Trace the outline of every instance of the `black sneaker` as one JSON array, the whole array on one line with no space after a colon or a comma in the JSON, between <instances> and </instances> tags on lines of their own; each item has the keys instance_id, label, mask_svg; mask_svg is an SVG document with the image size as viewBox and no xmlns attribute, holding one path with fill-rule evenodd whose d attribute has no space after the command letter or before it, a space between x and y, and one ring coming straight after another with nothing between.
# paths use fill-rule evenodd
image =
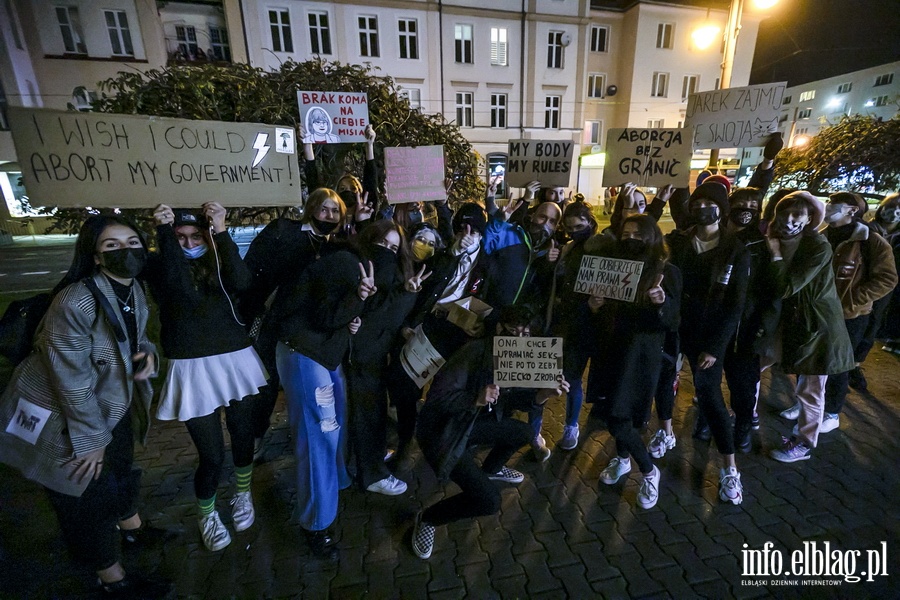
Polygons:
<instances>
[{"instance_id":1,"label":"black sneaker","mask_svg":"<svg viewBox=\"0 0 900 600\"><path fill-rule=\"evenodd\" d=\"M861 368L860 367L856 367L849 372L849 386L859 391L867 391L867 381Z\"/></svg>"},{"instance_id":2,"label":"black sneaker","mask_svg":"<svg viewBox=\"0 0 900 600\"><path fill-rule=\"evenodd\" d=\"M111 583L100 583L102 598L119 598L133 600L155 600L169 597L173 590L171 582L162 579L150 578L128 573L123 580Z\"/></svg>"},{"instance_id":3,"label":"black sneaker","mask_svg":"<svg viewBox=\"0 0 900 600\"><path fill-rule=\"evenodd\" d=\"M306 533L309 546L311 551L314 556L334 561L338 559L338 549L335 541L328 530L322 530L320 531L307 531Z\"/></svg>"},{"instance_id":4,"label":"black sneaker","mask_svg":"<svg viewBox=\"0 0 900 600\"><path fill-rule=\"evenodd\" d=\"M151 526L144 523L138 529L124 530L120 530L123 545L123 549L150 549L158 547L177 536L176 532Z\"/></svg>"}]
</instances>

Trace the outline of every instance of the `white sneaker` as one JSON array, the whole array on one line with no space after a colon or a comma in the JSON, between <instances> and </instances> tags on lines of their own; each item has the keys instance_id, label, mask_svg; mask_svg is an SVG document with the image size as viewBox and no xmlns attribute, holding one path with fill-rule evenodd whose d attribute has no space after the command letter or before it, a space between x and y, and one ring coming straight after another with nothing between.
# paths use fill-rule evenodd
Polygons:
<instances>
[{"instance_id":1,"label":"white sneaker","mask_svg":"<svg viewBox=\"0 0 900 600\"><path fill-rule=\"evenodd\" d=\"M579 429L578 425L564 427L563 435L557 443L557 447L563 450L573 450L577 445L579 437Z\"/></svg>"},{"instance_id":2,"label":"white sneaker","mask_svg":"<svg viewBox=\"0 0 900 600\"><path fill-rule=\"evenodd\" d=\"M780 416L788 420L794 420L798 419L801 408L800 402L796 402L793 406L781 412Z\"/></svg>"},{"instance_id":3,"label":"white sneaker","mask_svg":"<svg viewBox=\"0 0 900 600\"><path fill-rule=\"evenodd\" d=\"M657 467L654 465L652 471L644 476L637 495L637 501L640 506L645 509L649 509L655 506L658 500L659 490L659 484L661 473Z\"/></svg>"},{"instance_id":4,"label":"white sneaker","mask_svg":"<svg viewBox=\"0 0 900 600\"><path fill-rule=\"evenodd\" d=\"M630 458L625 458L623 459L616 456L610 462L606 468L604 468L600 475L600 480L607 485L615 484L620 478L630 472L632 467Z\"/></svg>"},{"instance_id":5,"label":"white sneaker","mask_svg":"<svg viewBox=\"0 0 900 600\"><path fill-rule=\"evenodd\" d=\"M538 434L532 441L531 446L533 453L538 462L543 462L549 459L551 452L546 443L542 435Z\"/></svg>"},{"instance_id":6,"label":"white sneaker","mask_svg":"<svg viewBox=\"0 0 900 600\"><path fill-rule=\"evenodd\" d=\"M250 490L245 492L237 492L231 501L232 509L232 515L234 527L237 532L243 531L252 526L255 520L255 512Z\"/></svg>"},{"instance_id":7,"label":"white sneaker","mask_svg":"<svg viewBox=\"0 0 900 600\"><path fill-rule=\"evenodd\" d=\"M729 468L720 470L720 479L719 496L722 501L738 505L742 503L742 485L740 479L740 474L735 467L727 467Z\"/></svg>"},{"instance_id":8,"label":"white sneaker","mask_svg":"<svg viewBox=\"0 0 900 600\"><path fill-rule=\"evenodd\" d=\"M660 458L664 456L667 451L675 447L676 443L676 438L674 434L666 434L665 430L660 429L652 437L648 445L648 451L653 458Z\"/></svg>"},{"instance_id":9,"label":"white sneaker","mask_svg":"<svg viewBox=\"0 0 900 600\"><path fill-rule=\"evenodd\" d=\"M840 424L839 413L829 413L825 412L823 416L823 421L819 431L821 433L827 433L839 428Z\"/></svg>"},{"instance_id":10,"label":"white sneaker","mask_svg":"<svg viewBox=\"0 0 900 600\"><path fill-rule=\"evenodd\" d=\"M221 550L228 546L231 542L231 537L227 529L221 521L217 511L215 511L210 514L200 518L199 524L204 544L209 551L213 552Z\"/></svg>"},{"instance_id":11,"label":"white sneaker","mask_svg":"<svg viewBox=\"0 0 900 600\"><path fill-rule=\"evenodd\" d=\"M388 477L371 484L366 489L368 491L382 494L392 496L403 494L407 489L407 484L390 474Z\"/></svg>"}]
</instances>

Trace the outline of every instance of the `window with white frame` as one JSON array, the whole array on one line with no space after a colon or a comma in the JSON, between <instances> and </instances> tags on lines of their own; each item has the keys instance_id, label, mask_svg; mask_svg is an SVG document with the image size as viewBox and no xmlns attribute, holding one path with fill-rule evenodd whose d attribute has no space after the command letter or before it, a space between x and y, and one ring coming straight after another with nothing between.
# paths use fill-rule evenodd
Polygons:
<instances>
[{"instance_id":1,"label":"window with white frame","mask_svg":"<svg viewBox=\"0 0 900 600\"><path fill-rule=\"evenodd\" d=\"M548 37L547 67L559 69L563 68L563 62L564 48L562 40L564 33L563 31L550 31Z\"/></svg>"},{"instance_id":2,"label":"window with white frame","mask_svg":"<svg viewBox=\"0 0 900 600\"><path fill-rule=\"evenodd\" d=\"M359 16L358 19L360 55L366 57L380 57L378 39L377 16Z\"/></svg>"},{"instance_id":3,"label":"window with white frame","mask_svg":"<svg viewBox=\"0 0 900 600\"><path fill-rule=\"evenodd\" d=\"M837 91L838 94L843 94L848 93L851 91L852 87L852 82L847 82L849 83L844 83L838 86Z\"/></svg>"},{"instance_id":4,"label":"window with white frame","mask_svg":"<svg viewBox=\"0 0 900 600\"><path fill-rule=\"evenodd\" d=\"M398 24L400 55L400 59L418 59L418 28L416 19L399 19Z\"/></svg>"},{"instance_id":5,"label":"window with white frame","mask_svg":"<svg viewBox=\"0 0 900 600\"><path fill-rule=\"evenodd\" d=\"M664 98L667 97L669 74L664 72L654 72L652 77L651 94L652 97L660 97Z\"/></svg>"},{"instance_id":6,"label":"window with white frame","mask_svg":"<svg viewBox=\"0 0 900 600\"><path fill-rule=\"evenodd\" d=\"M559 129L560 125L560 118L561 96L555 95L547 96L545 100L545 128L550 129Z\"/></svg>"},{"instance_id":7,"label":"window with white frame","mask_svg":"<svg viewBox=\"0 0 900 600\"><path fill-rule=\"evenodd\" d=\"M504 93L492 93L490 98L491 122L491 128L507 128L507 104L508 96Z\"/></svg>"},{"instance_id":8,"label":"window with white frame","mask_svg":"<svg viewBox=\"0 0 900 600\"><path fill-rule=\"evenodd\" d=\"M877 76L875 82L874 86L890 85L893 81L893 73L890 73Z\"/></svg>"},{"instance_id":9,"label":"window with white frame","mask_svg":"<svg viewBox=\"0 0 900 600\"><path fill-rule=\"evenodd\" d=\"M592 25L591 29L590 46L591 52L607 52L608 50L609 26Z\"/></svg>"},{"instance_id":10,"label":"window with white frame","mask_svg":"<svg viewBox=\"0 0 900 600\"><path fill-rule=\"evenodd\" d=\"M490 32L491 38L491 65L506 66L508 65L507 51L508 47L508 32L506 28L500 28L492 27Z\"/></svg>"},{"instance_id":11,"label":"window with white frame","mask_svg":"<svg viewBox=\"0 0 900 600\"><path fill-rule=\"evenodd\" d=\"M324 11L309 11L308 16L308 22L311 52L314 54L328 55L332 54L328 13Z\"/></svg>"},{"instance_id":12,"label":"window with white frame","mask_svg":"<svg viewBox=\"0 0 900 600\"><path fill-rule=\"evenodd\" d=\"M663 128L664 126L664 119L649 119L648 122L648 128Z\"/></svg>"},{"instance_id":13,"label":"window with white frame","mask_svg":"<svg viewBox=\"0 0 900 600\"><path fill-rule=\"evenodd\" d=\"M421 90L417 88L403 88L397 91L399 97L407 100L411 109L417 110L421 109Z\"/></svg>"},{"instance_id":14,"label":"window with white frame","mask_svg":"<svg viewBox=\"0 0 900 600\"><path fill-rule=\"evenodd\" d=\"M799 101L804 102L812 100L815 98L816 92L815 90L808 90L810 91L805 91L800 94Z\"/></svg>"},{"instance_id":15,"label":"window with white frame","mask_svg":"<svg viewBox=\"0 0 900 600\"><path fill-rule=\"evenodd\" d=\"M889 104L889 95L883 95L872 99L867 105L868 106L883 107Z\"/></svg>"},{"instance_id":16,"label":"window with white frame","mask_svg":"<svg viewBox=\"0 0 900 600\"><path fill-rule=\"evenodd\" d=\"M663 49L673 49L674 29L675 25L672 23L659 23L658 27L656 43L656 48Z\"/></svg>"},{"instance_id":17,"label":"window with white frame","mask_svg":"<svg viewBox=\"0 0 900 600\"><path fill-rule=\"evenodd\" d=\"M797 116L798 119L806 119L810 118L812 113L812 109L810 108L806 108L798 111Z\"/></svg>"},{"instance_id":18,"label":"window with white frame","mask_svg":"<svg viewBox=\"0 0 900 600\"><path fill-rule=\"evenodd\" d=\"M455 24L455 62L460 63L469 64L473 64L473 26L470 24Z\"/></svg>"},{"instance_id":19,"label":"window with white frame","mask_svg":"<svg viewBox=\"0 0 900 600\"><path fill-rule=\"evenodd\" d=\"M209 30L210 47L212 52L212 58L216 60L230 62L231 57L228 33L225 27L214 26L210 25Z\"/></svg>"},{"instance_id":20,"label":"window with white frame","mask_svg":"<svg viewBox=\"0 0 900 600\"><path fill-rule=\"evenodd\" d=\"M286 9L270 9L268 13L270 28L272 47L273 52L293 52L293 44L290 21L289 11Z\"/></svg>"},{"instance_id":21,"label":"window with white frame","mask_svg":"<svg viewBox=\"0 0 900 600\"><path fill-rule=\"evenodd\" d=\"M784 107L784 105L788 105L790 104L792 100L792 96L788 95L789 96L784 96L782 104Z\"/></svg>"},{"instance_id":22,"label":"window with white frame","mask_svg":"<svg viewBox=\"0 0 900 600\"><path fill-rule=\"evenodd\" d=\"M602 143L602 121L586 121L584 131L584 144L591 145L597 145Z\"/></svg>"},{"instance_id":23,"label":"window with white frame","mask_svg":"<svg viewBox=\"0 0 900 600\"><path fill-rule=\"evenodd\" d=\"M686 100L690 94L696 93L698 89L699 83L699 75L686 75L683 79L682 95L681 96L682 100Z\"/></svg>"},{"instance_id":24,"label":"window with white frame","mask_svg":"<svg viewBox=\"0 0 900 600\"><path fill-rule=\"evenodd\" d=\"M120 56L134 56L133 45L126 12L121 10L104 10L104 14L113 55Z\"/></svg>"},{"instance_id":25,"label":"window with white frame","mask_svg":"<svg viewBox=\"0 0 900 600\"><path fill-rule=\"evenodd\" d=\"M473 127L473 93L469 92L456 92L456 119L458 127Z\"/></svg>"},{"instance_id":26,"label":"window with white frame","mask_svg":"<svg viewBox=\"0 0 900 600\"><path fill-rule=\"evenodd\" d=\"M605 83L605 75L594 73L588 74L587 87L587 98L593 98L600 99L604 97Z\"/></svg>"},{"instance_id":27,"label":"window with white frame","mask_svg":"<svg viewBox=\"0 0 900 600\"><path fill-rule=\"evenodd\" d=\"M178 52L181 57L185 59L193 59L198 53L199 46L198 46L195 27L193 26L176 25L175 28Z\"/></svg>"},{"instance_id":28,"label":"window with white frame","mask_svg":"<svg viewBox=\"0 0 900 600\"><path fill-rule=\"evenodd\" d=\"M87 54L87 51L81 26L79 17L78 8L74 6L56 6L55 9L57 21L63 41L65 53L70 54Z\"/></svg>"}]
</instances>

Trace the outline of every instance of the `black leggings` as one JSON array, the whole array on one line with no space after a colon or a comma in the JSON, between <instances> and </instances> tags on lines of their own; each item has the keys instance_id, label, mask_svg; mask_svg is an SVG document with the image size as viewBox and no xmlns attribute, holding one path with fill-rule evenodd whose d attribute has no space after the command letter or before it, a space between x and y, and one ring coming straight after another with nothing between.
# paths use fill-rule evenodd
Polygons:
<instances>
[{"instance_id":1,"label":"black leggings","mask_svg":"<svg viewBox=\"0 0 900 600\"><path fill-rule=\"evenodd\" d=\"M517 450L528 443L532 437L531 428L525 423L516 419L506 418L499 421L489 413L478 418L473 427L468 442L469 447L462 455L450 473L449 478L461 488L460 493L440 501L427 509L423 514L422 520L429 525L441 525L466 518L494 514L500 510L500 495L495 484L488 478L488 474L497 473ZM492 449L479 468L475 462L471 445L492 445Z\"/></svg>"},{"instance_id":2,"label":"black leggings","mask_svg":"<svg viewBox=\"0 0 900 600\"><path fill-rule=\"evenodd\" d=\"M723 371L723 359L718 359L710 368L700 370L697 366L699 355L689 356L694 385L700 411L709 425L718 450L723 455L735 454L734 431L734 426L725 403L721 387Z\"/></svg>"},{"instance_id":3,"label":"black leggings","mask_svg":"<svg viewBox=\"0 0 900 600\"><path fill-rule=\"evenodd\" d=\"M195 496L199 499L209 499L216 494L224 459L224 439L221 426L221 407L211 414L187 420L185 424L198 452L199 464L194 477ZM233 460L235 467L244 467L253 463L254 440L252 428L252 417L253 405L250 398L239 401L233 401L224 409L226 424L230 435Z\"/></svg>"},{"instance_id":4,"label":"black leggings","mask_svg":"<svg viewBox=\"0 0 900 600\"><path fill-rule=\"evenodd\" d=\"M628 420L610 416L607 421L610 433L615 438L617 457L626 458L630 455L634 458L641 473L646 474L651 472L653 467L648 451L642 440L638 429L630 419Z\"/></svg>"},{"instance_id":5,"label":"black leggings","mask_svg":"<svg viewBox=\"0 0 900 600\"><path fill-rule=\"evenodd\" d=\"M133 438L130 414L126 414L112 431L112 439L104 453L104 467L99 478L91 481L80 497L63 494L48 489L47 494L58 517L59 524L71 556L75 560L82 562L95 571L107 569L119 561L121 541L116 522L133 517L137 512L135 507L140 488L141 471L133 468Z\"/></svg>"},{"instance_id":6,"label":"black leggings","mask_svg":"<svg viewBox=\"0 0 900 600\"><path fill-rule=\"evenodd\" d=\"M825 401L824 412L834 414L839 414L843 408L849 389L849 371L842 373L829 375L826 382L825 391ZM870 315L864 315L844 321L852 346L855 350L863 341L866 330L869 324Z\"/></svg>"}]
</instances>

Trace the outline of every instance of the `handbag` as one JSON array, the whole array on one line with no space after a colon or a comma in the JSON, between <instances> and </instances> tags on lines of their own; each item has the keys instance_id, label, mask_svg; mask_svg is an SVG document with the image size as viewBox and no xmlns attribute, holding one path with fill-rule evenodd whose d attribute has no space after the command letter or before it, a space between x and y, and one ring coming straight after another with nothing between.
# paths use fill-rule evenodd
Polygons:
<instances>
[{"instance_id":1,"label":"handbag","mask_svg":"<svg viewBox=\"0 0 900 600\"><path fill-rule=\"evenodd\" d=\"M0 354L8 360L13 366L17 365L28 356L32 349L34 336L39 324L50 305L51 298L49 293L42 293L25 299L15 301L10 304L0 320Z\"/></svg>"}]
</instances>

